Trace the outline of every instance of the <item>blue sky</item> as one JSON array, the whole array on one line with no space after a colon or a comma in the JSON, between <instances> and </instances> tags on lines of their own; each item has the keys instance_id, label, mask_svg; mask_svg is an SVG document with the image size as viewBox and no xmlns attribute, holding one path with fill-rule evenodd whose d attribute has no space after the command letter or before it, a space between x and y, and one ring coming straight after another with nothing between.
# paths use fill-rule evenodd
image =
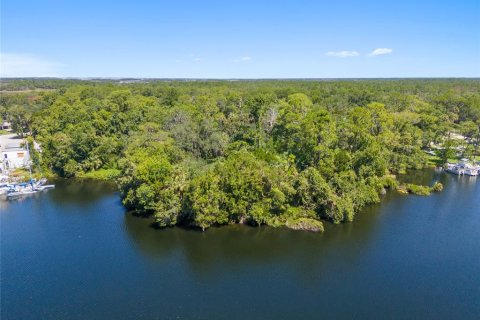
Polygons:
<instances>
[{"instance_id":1,"label":"blue sky","mask_svg":"<svg viewBox=\"0 0 480 320\"><path fill-rule=\"evenodd\" d=\"M105 1L1 0L1 77L26 76L100 77L217 78L331 78L354 77L480 77L480 0L434 1L424 0L385 1L319 1L260 1L185 1L123 0Z\"/></svg>"}]
</instances>

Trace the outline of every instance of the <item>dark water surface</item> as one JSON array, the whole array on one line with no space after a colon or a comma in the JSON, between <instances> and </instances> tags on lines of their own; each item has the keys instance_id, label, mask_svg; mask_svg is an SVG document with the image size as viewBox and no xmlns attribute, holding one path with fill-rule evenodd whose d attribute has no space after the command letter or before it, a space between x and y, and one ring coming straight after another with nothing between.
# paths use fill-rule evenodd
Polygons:
<instances>
[{"instance_id":1,"label":"dark water surface","mask_svg":"<svg viewBox=\"0 0 480 320\"><path fill-rule=\"evenodd\" d=\"M480 178L457 177L423 170L407 178L418 183L430 183L437 178L445 184L445 191L428 197L405 196L390 192L381 204L369 207L352 224L327 225L324 235L278 229L235 226L211 229L204 233L179 229L157 230L150 228L148 219L136 218L125 212L114 189L110 186L96 182L57 182L57 189L20 201L0 202L1 230L1 319L340 319L478 319L480 312Z\"/></svg>"}]
</instances>

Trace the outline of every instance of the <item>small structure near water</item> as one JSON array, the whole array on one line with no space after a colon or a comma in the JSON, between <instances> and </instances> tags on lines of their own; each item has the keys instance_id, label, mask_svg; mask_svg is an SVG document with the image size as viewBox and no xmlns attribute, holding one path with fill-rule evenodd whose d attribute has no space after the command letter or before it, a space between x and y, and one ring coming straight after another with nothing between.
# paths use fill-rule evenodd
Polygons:
<instances>
[{"instance_id":1,"label":"small structure near water","mask_svg":"<svg viewBox=\"0 0 480 320\"><path fill-rule=\"evenodd\" d=\"M37 194L38 192L54 188L54 185L46 185L47 179L43 178L38 181L32 177L30 151L28 146L23 139L18 138L16 134L9 134L5 135L0 135L0 200L7 199L14 199L28 195ZM29 181L24 182L20 182L13 176L14 170L19 168L28 168L30 175ZM38 143L35 149L39 148Z\"/></svg>"},{"instance_id":2,"label":"small structure near water","mask_svg":"<svg viewBox=\"0 0 480 320\"><path fill-rule=\"evenodd\" d=\"M28 166L30 159L30 154L26 147L23 145L25 140L17 138L15 134L10 134L6 135L0 135L0 173L4 173L11 169L24 168Z\"/></svg>"}]
</instances>

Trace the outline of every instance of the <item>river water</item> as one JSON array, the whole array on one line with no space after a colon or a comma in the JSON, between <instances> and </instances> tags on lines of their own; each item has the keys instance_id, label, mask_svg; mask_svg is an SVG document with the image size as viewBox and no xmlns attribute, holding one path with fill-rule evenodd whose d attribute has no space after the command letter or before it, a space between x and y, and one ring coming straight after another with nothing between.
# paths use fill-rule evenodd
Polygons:
<instances>
[{"instance_id":1,"label":"river water","mask_svg":"<svg viewBox=\"0 0 480 320\"><path fill-rule=\"evenodd\" d=\"M444 192L427 197L408 196L388 192L381 204L367 207L352 224L326 225L326 233L320 234L279 229L233 226L211 229L204 233L176 228L157 230L151 227L151 221L126 213L113 186L98 182L56 181L56 189L18 201L0 202L1 236L1 319L349 319L477 319L480 312L480 178L458 177L427 170L404 177L420 184L440 180L445 186Z\"/></svg>"}]
</instances>

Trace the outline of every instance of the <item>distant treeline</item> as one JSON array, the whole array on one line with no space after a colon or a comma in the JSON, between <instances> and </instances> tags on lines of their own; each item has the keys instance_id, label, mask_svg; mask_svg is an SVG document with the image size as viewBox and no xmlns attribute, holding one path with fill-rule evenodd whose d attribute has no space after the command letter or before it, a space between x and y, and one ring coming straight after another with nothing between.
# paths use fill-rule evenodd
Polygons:
<instances>
[{"instance_id":1,"label":"distant treeline","mask_svg":"<svg viewBox=\"0 0 480 320\"><path fill-rule=\"evenodd\" d=\"M433 145L442 146L438 151L440 164L455 155L457 143L462 143L461 156L473 158L478 150L480 121L480 80L463 79L416 80L282 81L152 81L135 83L129 81L27 80L2 82L2 90L56 89L52 91L1 94L0 111L3 118L9 120L18 134L30 134L41 143L43 152L38 158L43 168L64 177L105 175L118 180L124 205L140 214L154 216L159 226L186 225L204 229L210 226L234 223L265 224L275 226L285 225L292 228L322 230L321 220L326 219L336 223L352 220L357 212L368 203L378 202L383 189L396 186L396 175L410 168L424 168L429 160L425 151ZM455 141L450 138L452 132L461 133L466 141Z\"/></svg>"}]
</instances>

